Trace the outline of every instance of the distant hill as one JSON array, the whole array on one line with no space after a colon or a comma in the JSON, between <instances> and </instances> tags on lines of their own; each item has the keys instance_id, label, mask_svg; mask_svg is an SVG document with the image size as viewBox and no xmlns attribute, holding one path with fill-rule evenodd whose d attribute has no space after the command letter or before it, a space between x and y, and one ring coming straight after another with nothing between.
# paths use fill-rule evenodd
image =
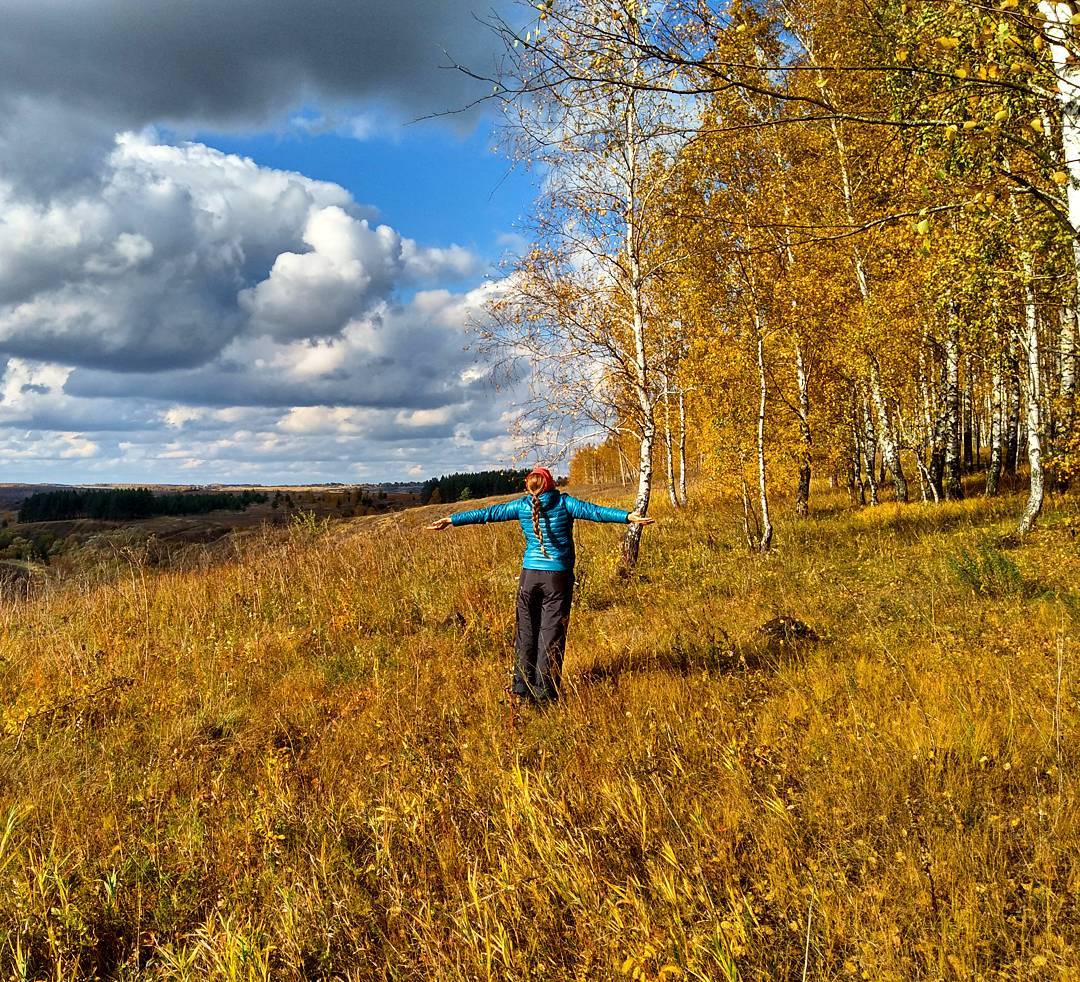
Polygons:
<instances>
[{"instance_id":1,"label":"distant hill","mask_svg":"<svg viewBox=\"0 0 1080 982\"><path fill-rule=\"evenodd\" d=\"M122 490L140 488L148 488L158 494L218 491L290 492L353 491L402 495L409 494L419 495L425 486L423 481L345 484L339 483L288 485L283 484L215 483L201 485L191 484L162 484L151 482L127 482L80 484L34 483L0 483L0 510L15 510L28 498L35 494L62 490Z\"/></svg>"},{"instance_id":2,"label":"distant hill","mask_svg":"<svg viewBox=\"0 0 1080 982\"><path fill-rule=\"evenodd\" d=\"M54 484L0 484L0 510L16 509L27 498L34 493L65 489L71 486Z\"/></svg>"}]
</instances>

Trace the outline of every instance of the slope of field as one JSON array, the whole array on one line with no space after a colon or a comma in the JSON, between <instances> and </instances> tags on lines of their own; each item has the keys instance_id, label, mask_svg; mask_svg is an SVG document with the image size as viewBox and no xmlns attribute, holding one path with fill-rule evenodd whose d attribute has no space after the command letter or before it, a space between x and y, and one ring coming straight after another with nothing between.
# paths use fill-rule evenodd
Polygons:
<instances>
[{"instance_id":1,"label":"slope of field","mask_svg":"<svg viewBox=\"0 0 1080 982\"><path fill-rule=\"evenodd\" d=\"M267 501L251 504L242 510L222 509L201 513L118 519L77 518L20 522L17 511L0 511L0 593L26 594L46 579L63 579L77 571L88 572L93 567L114 568L118 557L141 553L144 561L156 565L178 565L190 557L200 563L204 557L194 547L232 538L264 525L286 525L309 519L340 519L392 513L419 504L419 495L408 491L388 491L366 487L281 487L207 486L203 488L155 486L151 490L170 492L225 490L231 492L254 491L267 495ZM71 490L44 486L0 485L0 498L7 491Z\"/></svg>"},{"instance_id":2,"label":"slope of field","mask_svg":"<svg viewBox=\"0 0 1080 982\"><path fill-rule=\"evenodd\" d=\"M3 611L0 623L0 967L12 978L341 979L1015 979L1080 977L1076 645L1080 584L1076 499L1058 500L1033 538L1011 538L1018 499L852 510L835 500L806 522L783 519L775 556L747 556L727 507L699 504L647 531L640 574L626 583L616 575L617 528L579 525L579 580L563 705L511 721L506 702L520 533L509 525L426 534L418 528L441 509L250 533L203 569L159 570L134 564L110 583L70 582ZM819 638L806 635L782 617L799 617Z\"/></svg>"}]
</instances>

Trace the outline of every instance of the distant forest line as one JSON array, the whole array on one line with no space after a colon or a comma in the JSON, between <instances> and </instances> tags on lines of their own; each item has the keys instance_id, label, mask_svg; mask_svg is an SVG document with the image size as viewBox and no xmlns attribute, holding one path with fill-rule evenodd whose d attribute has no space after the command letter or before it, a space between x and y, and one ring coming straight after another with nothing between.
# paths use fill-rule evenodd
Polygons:
<instances>
[{"instance_id":1,"label":"distant forest line","mask_svg":"<svg viewBox=\"0 0 1080 982\"><path fill-rule=\"evenodd\" d=\"M464 501L475 498L523 492L525 476L530 472L526 469L504 469L470 473L466 472L452 474L430 479L424 483L421 495L421 504Z\"/></svg>"},{"instance_id":2,"label":"distant forest line","mask_svg":"<svg viewBox=\"0 0 1080 982\"><path fill-rule=\"evenodd\" d=\"M242 511L253 504L264 503L269 499L265 493L251 491L237 492L195 492L155 494L148 488L134 489L100 489L84 490L70 489L36 493L24 500L18 511L18 522L38 522L85 518L108 520L122 520L148 518L158 516L204 514L218 510Z\"/></svg>"},{"instance_id":3,"label":"distant forest line","mask_svg":"<svg viewBox=\"0 0 1080 982\"><path fill-rule=\"evenodd\" d=\"M130 520L162 516L199 515L218 510L242 511L250 506L271 500L267 493L250 490L240 491L195 491L156 493L149 488L65 488L33 493L19 505L17 520L21 523L57 521L84 518L103 520ZM420 492L420 504L449 503L491 496L523 492L528 469L501 469L475 472L460 472L429 479L423 483ZM276 491L273 499L275 507L280 500L291 505L291 497ZM366 493L358 490L364 504L373 503ZM381 500L387 496L382 490L378 495Z\"/></svg>"}]
</instances>

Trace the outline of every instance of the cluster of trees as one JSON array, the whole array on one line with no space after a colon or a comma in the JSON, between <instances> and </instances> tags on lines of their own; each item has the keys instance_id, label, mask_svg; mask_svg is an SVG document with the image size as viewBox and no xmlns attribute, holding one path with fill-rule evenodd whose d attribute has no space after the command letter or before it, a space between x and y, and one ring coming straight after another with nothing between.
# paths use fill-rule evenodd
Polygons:
<instances>
[{"instance_id":1,"label":"cluster of trees","mask_svg":"<svg viewBox=\"0 0 1080 982\"><path fill-rule=\"evenodd\" d=\"M35 493L23 501L18 513L19 522L39 522L83 518L107 520L124 520L150 518L154 516L204 514L217 510L241 511L254 504L267 502L267 495L260 492L188 492L157 494L146 488L136 489L74 489Z\"/></svg>"},{"instance_id":2,"label":"cluster of trees","mask_svg":"<svg viewBox=\"0 0 1080 982\"><path fill-rule=\"evenodd\" d=\"M0 530L0 560L15 560L48 563L50 556L63 547L63 540L48 532L25 533L10 529Z\"/></svg>"},{"instance_id":3,"label":"cluster of trees","mask_svg":"<svg viewBox=\"0 0 1080 982\"><path fill-rule=\"evenodd\" d=\"M492 304L486 348L529 379L533 395L520 422L523 436L554 455L600 439L603 446L575 459L574 470L636 477L638 510L648 509L655 464L664 471L672 504L684 503L687 442L715 480L729 485L743 500L748 540L763 551L772 543L771 493L790 489L799 515L808 513L812 475L843 481L859 502L957 499L964 469L985 468L985 493L996 494L1003 470L1021 465L1031 484L1019 529L1034 527L1048 486L1066 486L1080 463L1076 372L1080 211L1080 13L1062 1L878 0L856 5L831 0L540 0L523 31L500 19L491 24L507 44L503 72L492 81L505 110L514 153L547 171L528 250ZM638 528L625 539L624 561L635 562Z\"/></svg>"},{"instance_id":4,"label":"cluster of trees","mask_svg":"<svg viewBox=\"0 0 1080 982\"><path fill-rule=\"evenodd\" d=\"M523 491L524 480L529 471L508 469L486 471L471 473L457 473L430 479L424 483L421 493L421 504L462 501L477 497L510 494Z\"/></svg>"}]
</instances>

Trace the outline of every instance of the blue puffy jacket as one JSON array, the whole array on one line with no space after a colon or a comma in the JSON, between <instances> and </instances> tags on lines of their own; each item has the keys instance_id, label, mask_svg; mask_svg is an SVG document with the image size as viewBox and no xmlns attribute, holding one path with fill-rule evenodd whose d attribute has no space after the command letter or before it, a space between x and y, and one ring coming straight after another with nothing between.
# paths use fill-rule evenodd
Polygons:
<instances>
[{"instance_id":1,"label":"blue puffy jacket","mask_svg":"<svg viewBox=\"0 0 1080 982\"><path fill-rule=\"evenodd\" d=\"M540 521L547 557L543 555L533 528L532 513L532 499L530 495L511 501L484 508L457 513L451 516L453 526L459 526L518 520L525 536L526 548L523 564L523 569L557 571L573 570L575 560L573 524L575 519L626 524L629 512L623 510L594 504L553 489L540 494L541 513Z\"/></svg>"}]
</instances>

